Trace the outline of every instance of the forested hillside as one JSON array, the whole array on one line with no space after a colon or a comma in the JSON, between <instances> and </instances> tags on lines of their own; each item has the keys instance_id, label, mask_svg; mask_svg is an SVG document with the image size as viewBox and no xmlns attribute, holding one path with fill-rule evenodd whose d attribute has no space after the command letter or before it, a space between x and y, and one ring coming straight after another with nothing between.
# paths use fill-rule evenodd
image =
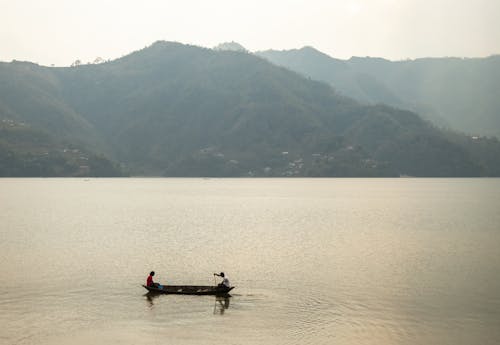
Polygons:
<instances>
[{"instance_id":1,"label":"forested hillside","mask_svg":"<svg viewBox=\"0 0 500 345\"><path fill-rule=\"evenodd\" d=\"M311 47L305 47L301 49L285 51L265 51L256 53L278 65L283 66L314 79L327 82L342 94L366 103L383 103L414 111L441 127L453 129L472 135L495 136L500 138L500 56L464 59L458 58L429 58L400 61L391 61L379 58L361 57L354 57L348 60L335 59Z\"/></svg>"},{"instance_id":2,"label":"forested hillside","mask_svg":"<svg viewBox=\"0 0 500 345\"><path fill-rule=\"evenodd\" d=\"M121 176L124 170L104 155L105 147L92 125L87 122L84 117L74 111L61 94L62 86L55 73L55 69L40 66L27 62L13 62L8 64L0 62L0 176Z\"/></svg>"},{"instance_id":3,"label":"forested hillside","mask_svg":"<svg viewBox=\"0 0 500 345\"><path fill-rule=\"evenodd\" d=\"M125 174L155 176L500 176L500 145L496 139L477 138L438 129L412 112L383 105L366 105L338 94L328 84L308 79L247 52L209 49L169 42L157 42L151 46L111 62L63 68L52 68L17 62L0 64L0 121L0 176L51 176L120 175Z\"/></svg>"}]
</instances>

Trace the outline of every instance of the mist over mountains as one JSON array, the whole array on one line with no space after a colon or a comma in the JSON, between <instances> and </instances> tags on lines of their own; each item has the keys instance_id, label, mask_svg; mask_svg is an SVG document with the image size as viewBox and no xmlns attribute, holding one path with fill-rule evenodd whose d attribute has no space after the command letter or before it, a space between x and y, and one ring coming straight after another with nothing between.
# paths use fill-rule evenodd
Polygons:
<instances>
[{"instance_id":1,"label":"mist over mountains","mask_svg":"<svg viewBox=\"0 0 500 345\"><path fill-rule=\"evenodd\" d=\"M274 63L288 68L311 78L329 83L339 92L367 104L383 103L416 112L438 126L460 131L472 135L484 135L500 137L500 55L483 58L423 58L414 60L396 61L367 57L353 57L348 60L335 59L311 47L284 51L269 50L255 53Z\"/></svg>"},{"instance_id":2,"label":"mist over mountains","mask_svg":"<svg viewBox=\"0 0 500 345\"><path fill-rule=\"evenodd\" d=\"M110 176L133 175L158 176L500 176L500 144L497 139L461 134L437 128L414 112L387 105L368 105L347 96L347 91L337 92L330 85L303 76L245 51L238 44L222 45L217 50L162 41L113 61L65 68L44 67L27 62L0 63L0 176ZM384 103L400 105L390 101L394 91L383 83L378 90L378 79L364 95L386 99ZM358 81L346 74L345 82L360 88ZM402 99L400 108L404 108L406 99Z\"/></svg>"}]
</instances>

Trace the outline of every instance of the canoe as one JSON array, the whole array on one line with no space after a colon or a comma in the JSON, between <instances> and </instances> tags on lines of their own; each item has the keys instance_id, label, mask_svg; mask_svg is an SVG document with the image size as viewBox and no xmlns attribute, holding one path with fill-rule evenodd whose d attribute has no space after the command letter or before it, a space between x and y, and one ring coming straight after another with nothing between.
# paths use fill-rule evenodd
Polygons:
<instances>
[{"instance_id":1,"label":"canoe","mask_svg":"<svg viewBox=\"0 0 500 345\"><path fill-rule=\"evenodd\" d=\"M194 295L225 295L229 293L234 287L229 288L216 286L200 286L178 285L165 285L160 288L141 285L150 292L154 293L171 294Z\"/></svg>"}]
</instances>

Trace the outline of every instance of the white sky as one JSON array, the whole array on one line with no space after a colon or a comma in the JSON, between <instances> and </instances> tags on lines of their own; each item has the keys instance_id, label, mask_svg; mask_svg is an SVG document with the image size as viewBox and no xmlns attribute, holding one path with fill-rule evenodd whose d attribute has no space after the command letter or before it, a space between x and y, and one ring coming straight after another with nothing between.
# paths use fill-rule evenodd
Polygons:
<instances>
[{"instance_id":1,"label":"white sky","mask_svg":"<svg viewBox=\"0 0 500 345\"><path fill-rule=\"evenodd\" d=\"M452 56L467 57L486 56L500 53L500 0L250 0L213 0L209 1L193 0L85 0L0 0L0 61L27 60L46 65L68 65L75 60L92 61L99 56L106 59L113 59L142 48L158 40L165 40L211 47L226 41L236 41L251 51L270 49L290 49L310 45L334 57L347 58L354 56L376 56L396 60L410 58Z\"/></svg>"}]
</instances>

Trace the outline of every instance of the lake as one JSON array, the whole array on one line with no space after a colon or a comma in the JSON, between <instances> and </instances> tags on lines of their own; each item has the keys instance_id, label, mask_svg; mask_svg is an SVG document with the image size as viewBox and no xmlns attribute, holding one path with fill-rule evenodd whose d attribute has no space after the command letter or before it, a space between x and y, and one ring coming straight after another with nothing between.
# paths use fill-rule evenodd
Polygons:
<instances>
[{"instance_id":1,"label":"lake","mask_svg":"<svg viewBox=\"0 0 500 345\"><path fill-rule=\"evenodd\" d=\"M295 344L500 344L500 179L169 179L125 178L121 179L0 179L0 344ZM142 286L151 270L156 270L156 279L163 284L214 284L214 272L224 271L235 288L228 299L205 296L148 295Z\"/></svg>"}]
</instances>

